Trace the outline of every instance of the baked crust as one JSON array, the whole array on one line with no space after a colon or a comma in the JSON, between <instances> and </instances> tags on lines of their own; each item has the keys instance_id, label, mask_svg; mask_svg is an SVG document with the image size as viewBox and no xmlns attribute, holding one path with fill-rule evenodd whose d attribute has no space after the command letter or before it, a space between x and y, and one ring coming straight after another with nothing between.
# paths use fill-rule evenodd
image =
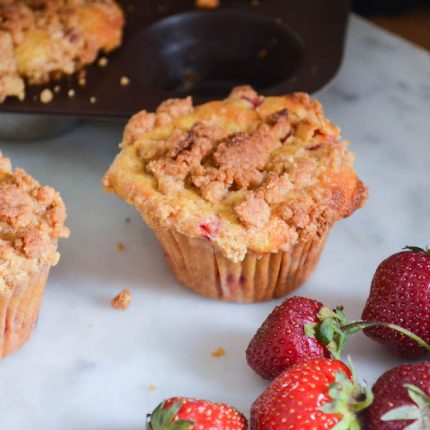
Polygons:
<instances>
[{"instance_id":1,"label":"baked crust","mask_svg":"<svg viewBox=\"0 0 430 430\"><path fill-rule=\"evenodd\" d=\"M57 238L67 238L70 232L64 225L66 214L64 204L59 194L52 188L48 186L42 186L22 169L17 169L13 173L9 160L0 154L0 291L7 289L13 289L15 285L22 284L42 267L55 265L60 257L57 251Z\"/></svg>"},{"instance_id":2,"label":"baked crust","mask_svg":"<svg viewBox=\"0 0 430 430\"><path fill-rule=\"evenodd\" d=\"M349 215L365 203L367 196L367 189L357 176L353 168L353 156L347 149L349 142L340 139L340 130L325 118L321 104L304 93L296 93L281 97L261 97L249 86L235 88L227 99L193 107L191 99L168 100L161 105L155 113L140 112L131 118L125 130L121 151L104 177L105 190L113 191L137 208L149 224L175 230L191 238L206 237L231 261L242 261L247 252L261 254L269 252L287 251L299 241L307 241L325 235L334 222Z\"/></svg>"},{"instance_id":3,"label":"baked crust","mask_svg":"<svg viewBox=\"0 0 430 430\"><path fill-rule=\"evenodd\" d=\"M0 59L10 64L14 64L19 76L31 84L41 84L64 75L72 74L94 61L100 51L109 52L121 44L124 19L122 11L114 0L0 0L0 31L9 34L13 42L13 50ZM7 88L4 84L0 89L0 100L8 95L22 97L22 93L12 89L6 92ZM0 83L4 80L0 65Z\"/></svg>"}]
</instances>

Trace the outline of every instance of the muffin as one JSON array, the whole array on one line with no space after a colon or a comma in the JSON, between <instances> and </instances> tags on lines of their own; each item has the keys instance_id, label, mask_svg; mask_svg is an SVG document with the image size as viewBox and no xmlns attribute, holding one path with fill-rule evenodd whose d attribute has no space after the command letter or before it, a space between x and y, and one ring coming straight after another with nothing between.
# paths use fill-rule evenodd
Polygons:
<instances>
[{"instance_id":1,"label":"muffin","mask_svg":"<svg viewBox=\"0 0 430 430\"><path fill-rule=\"evenodd\" d=\"M23 79L30 84L42 84L61 76L72 74L94 61L100 51L109 52L121 44L124 21L123 12L114 0L0 0L0 47L5 47L0 52L0 101L9 96L23 97Z\"/></svg>"},{"instance_id":2,"label":"muffin","mask_svg":"<svg viewBox=\"0 0 430 430\"><path fill-rule=\"evenodd\" d=\"M167 100L160 105L155 113L141 112L132 117L126 126L120 152L103 179L105 187L136 207L158 238L172 270L181 282L196 292L215 299L242 302L256 302L280 297L299 287L308 277L315 267L330 229L335 222L350 215L366 201L367 190L353 169L353 155L347 150L348 142L340 139L340 130L325 118L320 103L303 93L264 98L247 86L235 88L225 101L214 101L194 108L191 98Z\"/></svg>"},{"instance_id":3,"label":"muffin","mask_svg":"<svg viewBox=\"0 0 430 430\"><path fill-rule=\"evenodd\" d=\"M9 160L0 154L0 358L4 358L17 350L29 339L36 324L44 291L50 268L58 262L57 241L59 237L65 238L70 234L64 224L66 214L65 207L58 193L49 186L42 186L24 171L20 169L12 172Z\"/></svg>"}]
</instances>

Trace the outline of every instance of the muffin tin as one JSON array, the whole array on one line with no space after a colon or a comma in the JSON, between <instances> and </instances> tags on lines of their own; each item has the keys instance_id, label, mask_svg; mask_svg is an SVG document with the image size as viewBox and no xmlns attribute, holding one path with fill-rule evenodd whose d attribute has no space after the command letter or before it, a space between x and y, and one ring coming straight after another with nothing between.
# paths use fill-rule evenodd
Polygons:
<instances>
[{"instance_id":1,"label":"muffin tin","mask_svg":"<svg viewBox=\"0 0 430 430\"><path fill-rule=\"evenodd\" d=\"M87 69L87 85L80 87L76 77L65 78L48 86L52 91L57 84L61 87L51 103L43 104L39 101L39 93L48 85L28 87L25 101L10 99L0 106L0 112L39 113L88 117L127 117L141 109L154 109L163 99L191 94L197 104L212 98L223 98L234 85L250 84L265 95L279 94L297 90L311 92L320 88L334 76L341 62L349 4L348 0L333 0L327 3L316 0L262 0L257 6L249 0L222 0L222 6L216 10L206 11L196 10L193 0L122 0L121 3L125 11L127 21L123 46L111 55L107 67L92 66ZM129 80L129 85L120 85L123 77ZM75 92L74 97L68 97L68 91L73 88Z\"/></svg>"}]
</instances>

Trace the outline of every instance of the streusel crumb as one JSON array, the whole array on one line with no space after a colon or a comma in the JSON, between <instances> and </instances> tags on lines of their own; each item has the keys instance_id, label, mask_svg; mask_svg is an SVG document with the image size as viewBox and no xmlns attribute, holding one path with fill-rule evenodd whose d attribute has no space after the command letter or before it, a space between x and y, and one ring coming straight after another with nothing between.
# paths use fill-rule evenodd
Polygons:
<instances>
[{"instance_id":1,"label":"streusel crumb","mask_svg":"<svg viewBox=\"0 0 430 430\"><path fill-rule=\"evenodd\" d=\"M132 297L131 292L127 289L123 289L118 295L113 298L111 302L111 306L116 309L125 310L128 308L131 302Z\"/></svg>"}]
</instances>

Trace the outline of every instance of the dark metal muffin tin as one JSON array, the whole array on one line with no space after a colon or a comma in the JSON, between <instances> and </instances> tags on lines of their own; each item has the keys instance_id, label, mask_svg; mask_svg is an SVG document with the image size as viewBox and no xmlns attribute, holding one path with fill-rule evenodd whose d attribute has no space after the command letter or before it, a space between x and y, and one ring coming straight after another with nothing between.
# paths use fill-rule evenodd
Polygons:
<instances>
[{"instance_id":1,"label":"dark metal muffin tin","mask_svg":"<svg viewBox=\"0 0 430 430\"><path fill-rule=\"evenodd\" d=\"M87 84L79 87L76 77L65 78L56 83L39 87L28 87L25 102L9 99L0 106L0 112L42 113L86 117L127 117L142 109L154 109L163 99L191 94L197 104L211 98L223 98L234 85L250 84L265 95L281 94L293 91L315 91L329 81L336 72L341 62L349 5L349 0L261 0L257 6L250 0L222 0L221 8L209 11L195 10L194 0L124 0L120 2L124 8L127 21L123 46L109 56L109 63L104 69L95 64L87 69ZM52 102L43 105L37 97L43 88L53 88L59 84L61 89ZM120 84L121 77L127 77L131 82L126 87ZM67 93L73 87L75 97L69 97ZM95 103L90 102L91 97L97 98Z\"/></svg>"}]
</instances>

